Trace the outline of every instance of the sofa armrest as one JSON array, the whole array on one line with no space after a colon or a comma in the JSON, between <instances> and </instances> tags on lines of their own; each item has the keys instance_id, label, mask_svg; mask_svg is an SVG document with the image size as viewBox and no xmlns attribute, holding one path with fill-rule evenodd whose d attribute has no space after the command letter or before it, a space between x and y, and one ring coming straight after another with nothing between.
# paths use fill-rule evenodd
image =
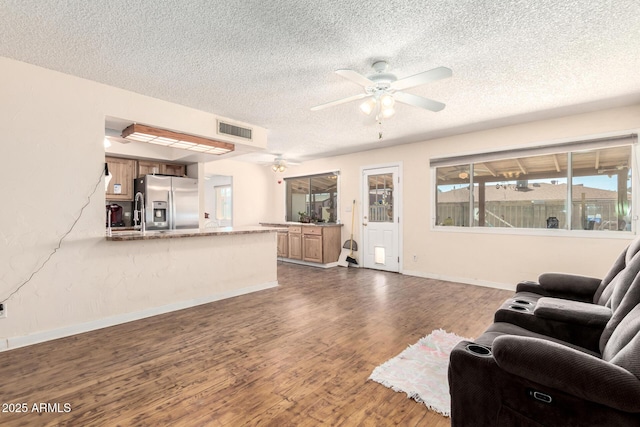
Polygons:
<instances>
[{"instance_id":1,"label":"sofa armrest","mask_svg":"<svg viewBox=\"0 0 640 427\"><path fill-rule=\"evenodd\" d=\"M562 273L544 273L539 276L538 282L543 289L552 294L572 294L583 297L590 297L592 298L602 281L601 279L585 276Z\"/></svg>"},{"instance_id":2,"label":"sofa armrest","mask_svg":"<svg viewBox=\"0 0 640 427\"><path fill-rule=\"evenodd\" d=\"M551 296L551 294L543 288L538 282L530 281L522 281L517 284L516 289L516 293L528 292L544 296Z\"/></svg>"},{"instance_id":3,"label":"sofa armrest","mask_svg":"<svg viewBox=\"0 0 640 427\"><path fill-rule=\"evenodd\" d=\"M640 380L628 371L618 366L577 350L552 342L536 338L505 335L495 338L492 351L496 363L500 368L509 373L580 398L626 412L640 412Z\"/></svg>"},{"instance_id":4,"label":"sofa armrest","mask_svg":"<svg viewBox=\"0 0 640 427\"><path fill-rule=\"evenodd\" d=\"M568 323L580 326L584 326L602 329L605 327L612 315L611 309L607 307L594 304L555 298L543 297L538 300L533 312L536 317Z\"/></svg>"}]
</instances>

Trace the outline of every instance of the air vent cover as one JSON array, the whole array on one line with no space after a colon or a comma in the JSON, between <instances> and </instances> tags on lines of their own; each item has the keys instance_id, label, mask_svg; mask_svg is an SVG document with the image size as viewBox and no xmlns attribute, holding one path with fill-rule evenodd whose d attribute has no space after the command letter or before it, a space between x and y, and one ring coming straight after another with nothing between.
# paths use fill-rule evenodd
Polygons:
<instances>
[{"instance_id":1,"label":"air vent cover","mask_svg":"<svg viewBox=\"0 0 640 427\"><path fill-rule=\"evenodd\" d=\"M220 121L218 121L218 133L221 134L229 135L238 137L250 140L252 139L252 129L248 128L245 128L234 125Z\"/></svg>"}]
</instances>

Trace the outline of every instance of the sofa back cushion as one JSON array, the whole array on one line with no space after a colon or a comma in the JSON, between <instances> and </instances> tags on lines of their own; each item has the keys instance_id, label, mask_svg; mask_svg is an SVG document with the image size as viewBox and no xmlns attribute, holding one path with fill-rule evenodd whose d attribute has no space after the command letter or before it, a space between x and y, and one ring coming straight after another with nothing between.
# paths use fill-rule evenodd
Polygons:
<instances>
[{"instance_id":1,"label":"sofa back cushion","mask_svg":"<svg viewBox=\"0 0 640 427\"><path fill-rule=\"evenodd\" d=\"M602 352L602 358L627 370L640 379L640 342L640 305L637 305L625 316L612 333Z\"/></svg>"},{"instance_id":2,"label":"sofa back cushion","mask_svg":"<svg viewBox=\"0 0 640 427\"><path fill-rule=\"evenodd\" d=\"M640 311L636 310L640 303L640 253L638 253L624 271L620 275L619 281L610 299L607 304L611 309L612 315L605 327L600 337L599 347L601 354L604 354L605 349L609 345L609 341L619 328L623 328L633 320L632 312L640 316ZM621 332L617 332L617 338L621 337ZM630 277L633 280L629 281Z\"/></svg>"},{"instance_id":3,"label":"sofa back cushion","mask_svg":"<svg viewBox=\"0 0 640 427\"><path fill-rule=\"evenodd\" d=\"M618 257L603 279L600 285L596 291L593 298L593 304L606 305L612 295L620 274L640 251L640 236L637 236L631 243Z\"/></svg>"}]
</instances>

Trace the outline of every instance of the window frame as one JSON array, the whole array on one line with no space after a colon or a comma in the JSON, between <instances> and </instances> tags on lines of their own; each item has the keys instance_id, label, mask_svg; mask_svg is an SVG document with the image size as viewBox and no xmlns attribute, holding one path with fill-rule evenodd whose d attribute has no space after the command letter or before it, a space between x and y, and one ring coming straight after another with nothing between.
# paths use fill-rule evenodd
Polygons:
<instances>
[{"instance_id":1,"label":"window frame","mask_svg":"<svg viewBox=\"0 0 640 427\"><path fill-rule=\"evenodd\" d=\"M335 209L335 224L341 224L340 215L341 174L339 170L329 170L329 171L313 173L312 174L296 175L287 176L283 178L285 198L284 199L284 211L285 213L284 218L286 222L300 222L296 220L287 218L289 209L287 191L288 181L298 179L309 179L331 175L336 175L336 201L334 209Z\"/></svg>"},{"instance_id":2,"label":"window frame","mask_svg":"<svg viewBox=\"0 0 640 427\"><path fill-rule=\"evenodd\" d=\"M532 144L522 147L508 147L491 151L483 151L443 157L434 157L429 160L430 168L430 189L431 193L430 202L430 231L483 234L580 237L599 238L613 238L628 239L638 232L639 205L638 194L640 194L640 171L638 167L638 162L640 158L640 144L638 144L638 129L595 135L579 139L571 138L545 143ZM469 187L473 188L473 163L492 160L517 158L519 154L523 157L538 155L566 153L568 158L567 184L567 216L571 216L572 202L571 192L573 178L571 160L571 153L586 150L609 148L615 146L630 146L631 154L631 231L602 230L598 231L578 229L573 229L570 221L567 229L527 228L514 228L467 226L445 226L436 224L437 216L437 168L447 166L468 166L470 171ZM474 206L473 192L470 192L469 201L470 206ZM622 141L627 138L627 143L616 143L610 141L615 140ZM473 209L470 209L470 218L473 214ZM455 163L455 159L460 159L460 163Z\"/></svg>"}]
</instances>

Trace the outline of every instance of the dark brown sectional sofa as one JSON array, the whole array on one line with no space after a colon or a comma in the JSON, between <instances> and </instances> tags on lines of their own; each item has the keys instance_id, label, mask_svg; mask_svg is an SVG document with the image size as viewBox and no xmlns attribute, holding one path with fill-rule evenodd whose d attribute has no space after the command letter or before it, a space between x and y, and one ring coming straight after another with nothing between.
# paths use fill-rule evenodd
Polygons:
<instances>
[{"instance_id":1,"label":"dark brown sectional sofa","mask_svg":"<svg viewBox=\"0 0 640 427\"><path fill-rule=\"evenodd\" d=\"M640 426L640 237L632 242L618 258L603 280L554 272L541 275L538 282L523 282L518 284L516 294L500 306L495 315L494 322L475 342L462 341L453 350L450 357L449 373L452 427L481 426Z\"/></svg>"}]
</instances>

